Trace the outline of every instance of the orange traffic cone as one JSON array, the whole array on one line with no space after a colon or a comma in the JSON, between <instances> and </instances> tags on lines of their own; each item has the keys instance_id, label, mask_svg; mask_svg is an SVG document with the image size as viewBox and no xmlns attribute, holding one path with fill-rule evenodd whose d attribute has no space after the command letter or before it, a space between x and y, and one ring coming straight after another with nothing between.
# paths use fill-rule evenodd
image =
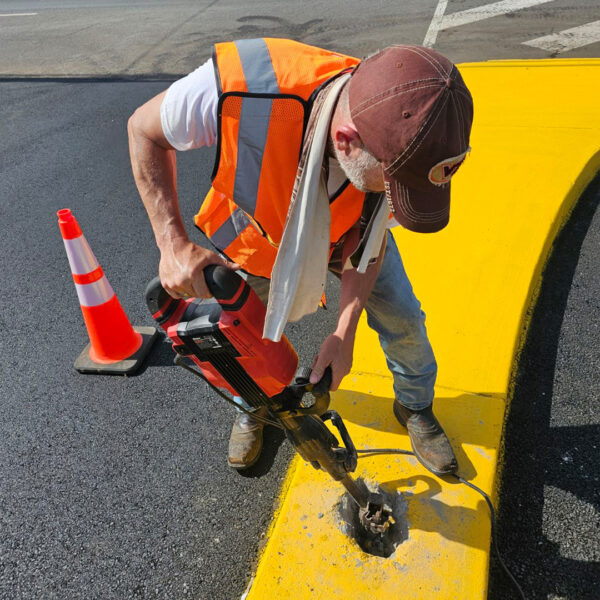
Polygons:
<instances>
[{"instance_id":1,"label":"orange traffic cone","mask_svg":"<svg viewBox=\"0 0 600 600\"><path fill-rule=\"evenodd\" d=\"M90 342L75 362L75 367L80 373L126 374L134 372L140 366L156 338L157 332L154 327L132 327L124 311L85 238L75 218L69 209L62 209L57 212L59 225L65 246L81 308L90 339Z\"/></svg>"}]
</instances>

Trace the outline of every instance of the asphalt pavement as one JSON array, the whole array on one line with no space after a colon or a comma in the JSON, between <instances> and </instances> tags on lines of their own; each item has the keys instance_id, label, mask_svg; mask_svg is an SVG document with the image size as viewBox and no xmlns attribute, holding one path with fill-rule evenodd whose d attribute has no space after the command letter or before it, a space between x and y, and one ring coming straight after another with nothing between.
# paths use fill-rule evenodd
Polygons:
<instances>
[{"instance_id":1,"label":"asphalt pavement","mask_svg":"<svg viewBox=\"0 0 600 600\"><path fill-rule=\"evenodd\" d=\"M153 324L142 297L146 283L157 273L158 253L130 172L125 124L135 107L165 87L165 83L100 83L96 84L4 83L0 87L3 102L1 172L3 234L0 238L2 269L0 339L2 390L0 424L0 599L38 599L211 598L227 600L242 595L270 520L291 452L277 430L267 430L265 457L244 477L226 465L227 444L234 411L185 370L172 365L172 348L159 342L142 372L134 377L83 376L73 370L73 361L86 343L86 335L56 218L56 209L71 208L133 324ZM213 155L211 150L181 155L179 181L182 212L189 223L208 187ZM290 326L290 335L305 364L311 360L323 332L332 327L333 312L322 312L304 327Z\"/></svg>"},{"instance_id":2,"label":"asphalt pavement","mask_svg":"<svg viewBox=\"0 0 600 600\"><path fill-rule=\"evenodd\" d=\"M225 466L232 411L188 374L171 365L171 348L160 342L140 374L129 378L81 376L71 366L87 340L55 215L57 208L71 208L133 323L151 325L142 297L146 282L156 274L158 253L130 172L125 129L127 118L139 104L167 86L173 74L186 72L208 56L208 45L218 39L278 34L360 55L397 40L421 43L428 32L437 2L378 3L334 2L324 16L321 3L241 2L118 2L3 2L1 13L37 12L35 16L0 18L0 76L7 78L48 77L56 80L0 82L0 214L3 222L0 300L0 599L240 598L268 527L291 451L276 431L268 430L266 457L244 477ZM497 540L506 559L532 599L595 600L600 558L598 499L599 289L597 248L600 241L597 186L584 197L555 245L516 380L515 395L508 423ZM596 2L548 2L438 31L435 47L457 61L495 58L599 55L599 42L555 54L523 43L600 19ZM179 154L179 182L182 213L189 224L209 185L212 150ZM288 329L304 363L309 363L321 337L334 325L334 309ZM493 561L490 600L507 600L515 596ZM448 15L482 5L475 0L449 2ZM99 82L101 78L149 77L155 82ZM329 306L336 306L336 283L332 283Z\"/></svg>"},{"instance_id":3,"label":"asphalt pavement","mask_svg":"<svg viewBox=\"0 0 600 600\"><path fill-rule=\"evenodd\" d=\"M477 0L377 0L305 0L298 2L275 0L174 0L167 3L156 0L4 0L0 5L0 77L154 77L188 73L209 57L211 45L219 41L263 36L292 38L310 44L362 57L390 44L401 43L422 44L426 38L434 40L435 48L456 62L493 59L598 56L600 51L600 13L597 0L504 0L500 2ZM535 41L552 34L561 35L565 43L557 48Z\"/></svg>"}]
</instances>

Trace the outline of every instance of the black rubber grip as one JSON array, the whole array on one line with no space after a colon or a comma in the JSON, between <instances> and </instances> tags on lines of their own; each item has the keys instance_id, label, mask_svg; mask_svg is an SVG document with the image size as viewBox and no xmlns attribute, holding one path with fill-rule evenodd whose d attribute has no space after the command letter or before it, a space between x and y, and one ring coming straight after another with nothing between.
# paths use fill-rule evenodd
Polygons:
<instances>
[{"instance_id":1,"label":"black rubber grip","mask_svg":"<svg viewBox=\"0 0 600 600\"><path fill-rule=\"evenodd\" d=\"M323 375L319 382L315 384L312 390L313 396L317 397L328 393L331 386L332 378L332 370L329 365L325 370Z\"/></svg>"},{"instance_id":2,"label":"black rubber grip","mask_svg":"<svg viewBox=\"0 0 600 600\"><path fill-rule=\"evenodd\" d=\"M239 290L240 286L246 282L233 270L217 265L209 265L204 270L204 275L207 287L212 295L218 300L222 300L227 301L235 297Z\"/></svg>"},{"instance_id":3,"label":"black rubber grip","mask_svg":"<svg viewBox=\"0 0 600 600\"><path fill-rule=\"evenodd\" d=\"M312 370L310 367L299 367L295 375L294 383L299 384L308 384Z\"/></svg>"}]
</instances>

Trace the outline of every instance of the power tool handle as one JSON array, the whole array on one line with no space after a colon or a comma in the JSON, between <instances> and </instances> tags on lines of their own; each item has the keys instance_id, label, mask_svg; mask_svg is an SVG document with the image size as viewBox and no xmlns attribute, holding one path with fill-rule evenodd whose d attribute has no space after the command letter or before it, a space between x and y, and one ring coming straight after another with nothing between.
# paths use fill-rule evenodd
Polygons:
<instances>
[{"instance_id":1,"label":"power tool handle","mask_svg":"<svg viewBox=\"0 0 600 600\"><path fill-rule=\"evenodd\" d=\"M204 277L208 288L211 294L219 301L229 301L237 295L241 287L246 283L241 276L229 268L218 265L209 265L204 268Z\"/></svg>"},{"instance_id":2,"label":"power tool handle","mask_svg":"<svg viewBox=\"0 0 600 600\"><path fill-rule=\"evenodd\" d=\"M332 380L332 370L330 366L326 367L326 368L322 377L312 388L311 392L315 398L328 394L331 386Z\"/></svg>"},{"instance_id":3,"label":"power tool handle","mask_svg":"<svg viewBox=\"0 0 600 600\"><path fill-rule=\"evenodd\" d=\"M207 286L211 294L227 309L227 303L238 296L243 286L247 285L245 281L235 271L219 265L209 265L204 270L204 275ZM174 303L173 308L178 301L174 300L166 291L161 284L159 277L156 277L149 282L146 288L145 295L147 305L152 315L161 314L169 304Z\"/></svg>"}]
</instances>

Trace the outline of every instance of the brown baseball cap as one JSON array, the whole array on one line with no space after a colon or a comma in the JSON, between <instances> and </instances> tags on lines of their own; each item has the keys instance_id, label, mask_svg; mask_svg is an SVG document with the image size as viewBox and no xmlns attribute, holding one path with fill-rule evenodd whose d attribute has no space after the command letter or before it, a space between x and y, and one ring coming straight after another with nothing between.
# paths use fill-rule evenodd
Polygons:
<instances>
[{"instance_id":1,"label":"brown baseball cap","mask_svg":"<svg viewBox=\"0 0 600 600\"><path fill-rule=\"evenodd\" d=\"M431 49L419 46L399 45L389 47L360 62L352 75L349 85L349 102L351 118L366 149L383 164L386 196L390 209L399 223L410 230L424 233L437 231L446 226L449 220L450 198L450 180L464 160L469 149L469 138L473 115L472 98L456 66L446 58Z\"/></svg>"}]
</instances>

